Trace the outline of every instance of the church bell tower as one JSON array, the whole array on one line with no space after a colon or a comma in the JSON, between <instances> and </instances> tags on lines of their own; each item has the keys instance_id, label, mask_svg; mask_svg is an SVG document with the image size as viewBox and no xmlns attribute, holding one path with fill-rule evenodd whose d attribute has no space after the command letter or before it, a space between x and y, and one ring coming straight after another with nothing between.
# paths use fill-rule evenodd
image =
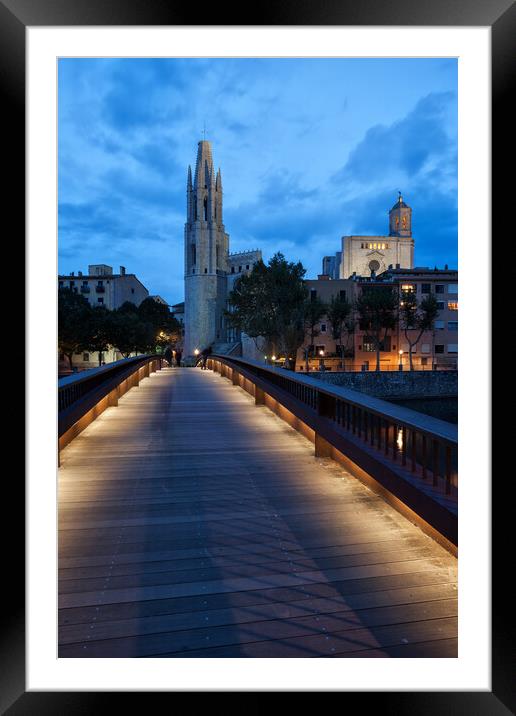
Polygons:
<instances>
[{"instance_id":1,"label":"church bell tower","mask_svg":"<svg viewBox=\"0 0 516 716\"><path fill-rule=\"evenodd\" d=\"M195 349L202 350L217 341L225 340L224 315L226 292L226 282L228 247L229 237L225 232L223 221L223 201L222 182L220 168L215 175L213 164L211 142L204 140L198 142L197 157L193 179L191 167L188 168L187 187L187 217L184 236L185 262L185 322L184 357L193 356Z\"/></svg>"},{"instance_id":2,"label":"church bell tower","mask_svg":"<svg viewBox=\"0 0 516 716\"><path fill-rule=\"evenodd\" d=\"M403 200L403 198L400 191L397 203L391 208L389 215L389 235L395 237L411 237L412 233L412 227L411 223L412 219L412 210Z\"/></svg>"}]
</instances>

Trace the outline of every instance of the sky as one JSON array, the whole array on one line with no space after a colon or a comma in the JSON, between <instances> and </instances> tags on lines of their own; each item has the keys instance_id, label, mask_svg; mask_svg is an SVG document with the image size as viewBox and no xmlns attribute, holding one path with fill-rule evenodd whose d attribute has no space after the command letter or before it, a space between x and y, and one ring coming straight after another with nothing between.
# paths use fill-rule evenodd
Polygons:
<instances>
[{"instance_id":1,"label":"sky","mask_svg":"<svg viewBox=\"0 0 516 716\"><path fill-rule=\"evenodd\" d=\"M194 168L199 139L211 140L215 168L221 167L224 195L224 221L232 251L261 248L265 262L279 250L291 261L302 261L309 279L321 272L322 257L340 251L342 235L387 235L389 212L400 192L413 210L412 221L416 266L457 268L457 64L456 59L242 58L62 59L58 66L58 273L86 272L88 264L103 263L135 273L152 295L160 295L172 304L183 300L183 247L188 164Z\"/></svg>"}]
</instances>

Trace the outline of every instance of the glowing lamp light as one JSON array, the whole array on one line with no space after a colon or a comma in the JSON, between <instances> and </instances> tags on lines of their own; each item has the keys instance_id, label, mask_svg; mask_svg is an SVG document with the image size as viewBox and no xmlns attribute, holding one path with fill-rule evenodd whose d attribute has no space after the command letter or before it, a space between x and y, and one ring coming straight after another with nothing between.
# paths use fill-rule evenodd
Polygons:
<instances>
[{"instance_id":1,"label":"glowing lamp light","mask_svg":"<svg viewBox=\"0 0 516 716\"><path fill-rule=\"evenodd\" d=\"M319 353L319 355L323 356L324 354L324 350L320 350Z\"/></svg>"},{"instance_id":2,"label":"glowing lamp light","mask_svg":"<svg viewBox=\"0 0 516 716\"><path fill-rule=\"evenodd\" d=\"M198 351L200 350L196 348L194 351L194 354L197 355L198 355L200 351Z\"/></svg>"},{"instance_id":3,"label":"glowing lamp light","mask_svg":"<svg viewBox=\"0 0 516 716\"><path fill-rule=\"evenodd\" d=\"M403 352L403 350L399 350L399 355L402 356Z\"/></svg>"},{"instance_id":4,"label":"glowing lamp light","mask_svg":"<svg viewBox=\"0 0 516 716\"><path fill-rule=\"evenodd\" d=\"M274 355L270 358L274 361L276 360L276 356Z\"/></svg>"}]
</instances>

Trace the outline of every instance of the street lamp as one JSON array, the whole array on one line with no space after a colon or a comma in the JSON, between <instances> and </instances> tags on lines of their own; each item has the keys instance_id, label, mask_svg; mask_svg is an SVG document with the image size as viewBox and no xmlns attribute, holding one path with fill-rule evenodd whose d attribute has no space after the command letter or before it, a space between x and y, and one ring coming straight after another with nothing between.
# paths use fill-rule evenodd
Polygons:
<instances>
[{"instance_id":1,"label":"street lamp","mask_svg":"<svg viewBox=\"0 0 516 716\"><path fill-rule=\"evenodd\" d=\"M320 369L323 373L325 369L324 362L324 354L325 354L324 350L321 349L319 352L320 358Z\"/></svg>"},{"instance_id":2,"label":"street lamp","mask_svg":"<svg viewBox=\"0 0 516 716\"><path fill-rule=\"evenodd\" d=\"M402 359L403 351L404 350L399 350L399 371L403 371Z\"/></svg>"}]
</instances>

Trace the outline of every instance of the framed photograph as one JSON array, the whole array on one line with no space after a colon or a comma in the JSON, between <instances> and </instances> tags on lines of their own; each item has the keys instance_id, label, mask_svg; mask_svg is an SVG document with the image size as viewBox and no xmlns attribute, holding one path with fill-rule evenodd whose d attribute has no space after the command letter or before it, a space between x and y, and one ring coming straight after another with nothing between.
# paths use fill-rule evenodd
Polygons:
<instances>
[{"instance_id":1,"label":"framed photograph","mask_svg":"<svg viewBox=\"0 0 516 716\"><path fill-rule=\"evenodd\" d=\"M509 713L514 707L503 594L492 590L492 555L503 555L503 517L491 535L490 310L491 225L509 190L497 174L509 136L506 104L516 24L513 2L372 6L338 3L324 10L289 2L238 23L210 11L201 24L160 4L41 3L4 0L0 10L10 143L16 150L8 203L26 211L28 444L25 505L21 486L9 486L17 528L9 537L14 582L5 633L2 708L8 714L98 711L103 692L336 691L390 706L392 713ZM302 266L307 305L327 301L301 339L265 339L269 319L238 309L243 285L283 260ZM457 418L427 412L414 424L399 394L386 418L373 395L355 406L348 393L376 367L379 378L416 372L444 393L458 376L458 463L452 454ZM63 291L83 307L81 336L104 310L118 341L86 337L63 344L54 319ZM365 302L378 283L419 311L417 324L407 316L381 338ZM94 396L64 422L56 397L56 352L64 379L59 396ZM337 331L329 311L337 292L357 312L353 329ZM272 477L284 450L284 422L298 431L284 483ZM340 460L358 487L315 487ZM176 461L179 493L170 496L163 465ZM111 419L125 390L132 405L121 427ZM231 396L225 414L210 413L223 384ZM427 483L424 490L394 476L411 470ZM426 325L421 314L431 293L437 311ZM315 444L316 467L307 467L305 437ZM85 429L98 440L84 448L84 438L68 444ZM193 416L190 400L205 401L207 406ZM299 478L313 470L310 495ZM268 436L261 449L251 430ZM104 466L111 471L109 485L100 481ZM249 533L265 534L266 550ZM486 288L479 303L479 274ZM351 527L336 526L344 513ZM206 482L213 469L219 486Z\"/></svg>"}]
</instances>

